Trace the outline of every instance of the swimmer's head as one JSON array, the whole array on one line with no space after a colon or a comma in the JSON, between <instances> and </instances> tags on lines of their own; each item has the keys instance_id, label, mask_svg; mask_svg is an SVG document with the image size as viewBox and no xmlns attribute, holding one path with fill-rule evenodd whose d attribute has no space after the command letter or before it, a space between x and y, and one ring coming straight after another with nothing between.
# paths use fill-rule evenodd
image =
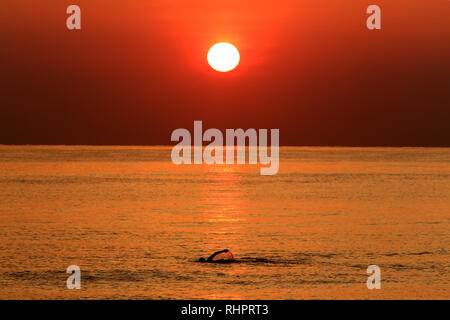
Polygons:
<instances>
[{"instance_id":1,"label":"swimmer's head","mask_svg":"<svg viewBox=\"0 0 450 320\"><path fill-rule=\"evenodd\" d=\"M199 262L206 262L205 258L201 257L198 261Z\"/></svg>"}]
</instances>

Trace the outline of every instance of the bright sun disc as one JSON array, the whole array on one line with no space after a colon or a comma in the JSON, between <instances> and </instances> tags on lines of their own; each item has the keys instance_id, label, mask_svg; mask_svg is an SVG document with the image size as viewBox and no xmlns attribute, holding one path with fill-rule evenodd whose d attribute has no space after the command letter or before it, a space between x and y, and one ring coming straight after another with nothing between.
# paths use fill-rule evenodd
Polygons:
<instances>
[{"instance_id":1,"label":"bright sun disc","mask_svg":"<svg viewBox=\"0 0 450 320\"><path fill-rule=\"evenodd\" d=\"M224 42L215 44L211 47L208 53L207 58L208 62L211 67L217 71L222 72L227 72L233 69L239 64L240 56L238 51L232 44Z\"/></svg>"}]
</instances>

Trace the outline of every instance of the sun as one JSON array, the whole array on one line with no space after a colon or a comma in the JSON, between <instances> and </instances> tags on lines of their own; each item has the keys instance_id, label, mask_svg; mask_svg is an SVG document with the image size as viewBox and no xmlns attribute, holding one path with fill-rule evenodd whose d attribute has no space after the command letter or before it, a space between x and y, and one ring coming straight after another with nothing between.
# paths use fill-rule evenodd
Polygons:
<instances>
[{"instance_id":1,"label":"sun","mask_svg":"<svg viewBox=\"0 0 450 320\"><path fill-rule=\"evenodd\" d=\"M215 70L221 72L227 72L232 70L238 65L240 60L240 56L239 52L236 47L229 43L225 42L221 42L213 45L209 50L207 55L207 59L210 66Z\"/></svg>"}]
</instances>

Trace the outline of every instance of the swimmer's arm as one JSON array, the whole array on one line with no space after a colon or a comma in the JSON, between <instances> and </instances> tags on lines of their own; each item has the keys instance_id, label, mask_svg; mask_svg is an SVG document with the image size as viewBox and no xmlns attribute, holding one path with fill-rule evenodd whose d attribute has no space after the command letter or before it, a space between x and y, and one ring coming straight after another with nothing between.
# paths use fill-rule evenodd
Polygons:
<instances>
[{"instance_id":1,"label":"swimmer's arm","mask_svg":"<svg viewBox=\"0 0 450 320\"><path fill-rule=\"evenodd\" d=\"M207 262L209 262L213 261L213 260L215 256L222 253L230 251L227 249L223 249L225 250L218 251L212 254L207 260Z\"/></svg>"}]
</instances>

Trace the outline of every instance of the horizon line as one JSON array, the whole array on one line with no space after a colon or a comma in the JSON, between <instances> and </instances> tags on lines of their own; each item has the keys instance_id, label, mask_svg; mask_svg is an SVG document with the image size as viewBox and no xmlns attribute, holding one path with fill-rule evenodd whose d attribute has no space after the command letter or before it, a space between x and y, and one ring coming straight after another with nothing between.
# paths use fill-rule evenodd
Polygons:
<instances>
[{"instance_id":1,"label":"horizon line","mask_svg":"<svg viewBox=\"0 0 450 320\"><path fill-rule=\"evenodd\" d=\"M8 144L0 143L0 147L149 147L172 148L177 145L163 145L157 144L153 145L135 144ZM408 145L279 145L279 147L292 148L429 148L427 149L436 148L450 148L450 145L434 146ZM207 144L201 146L206 148ZM250 147L249 145L245 145L245 147ZM223 147L225 148L228 146L224 145ZM268 149L272 146L267 146ZM251 146L254 147L260 147L258 146ZM190 146L193 148L196 146Z\"/></svg>"}]
</instances>

